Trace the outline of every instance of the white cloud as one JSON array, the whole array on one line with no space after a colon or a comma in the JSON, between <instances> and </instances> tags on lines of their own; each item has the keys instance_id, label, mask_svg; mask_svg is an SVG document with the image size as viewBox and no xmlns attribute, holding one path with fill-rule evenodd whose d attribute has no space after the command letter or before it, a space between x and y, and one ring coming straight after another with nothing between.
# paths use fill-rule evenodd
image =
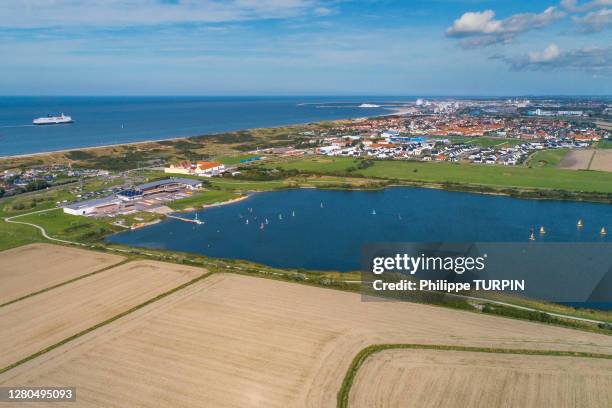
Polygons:
<instances>
[{"instance_id":1,"label":"white cloud","mask_svg":"<svg viewBox=\"0 0 612 408\"><path fill-rule=\"evenodd\" d=\"M204 0L179 0L172 2L157 0L92 0L88 1L70 0L1 0L0 5L0 25L4 28L25 28L79 26L123 26L197 22L212 23L265 19L291 18L308 14L321 15L327 11L323 0L234 0L226 1Z\"/></svg>"},{"instance_id":2,"label":"white cloud","mask_svg":"<svg viewBox=\"0 0 612 408\"><path fill-rule=\"evenodd\" d=\"M599 32L605 29L612 28L612 8L605 8L599 10L590 12L585 15L580 17L576 16L572 17L573 21L578 25L578 32L588 33Z\"/></svg>"},{"instance_id":3,"label":"white cloud","mask_svg":"<svg viewBox=\"0 0 612 408\"><path fill-rule=\"evenodd\" d=\"M556 7L549 7L540 13L522 13L516 14L501 20L495 18L495 12L492 10L487 10L480 12L467 12L453 22L452 26L446 30L446 35L450 37L461 38L466 38L471 37L471 39L464 41L464 45L486 45L501 42L509 42L518 34L531 30L545 27L566 16L565 12L557 9Z\"/></svg>"},{"instance_id":4,"label":"white cloud","mask_svg":"<svg viewBox=\"0 0 612 408\"><path fill-rule=\"evenodd\" d=\"M612 47L603 47L593 46L564 51L560 50L555 44L551 44L541 51L533 51L523 55L511 57L497 55L490 58L501 60L509 64L512 70L517 71L529 70L532 71L575 71L608 76L612 74Z\"/></svg>"},{"instance_id":5,"label":"white cloud","mask_svg":"<svg viewBox=\"0 0 612 408\"><path fill-rule=\"evenodd\" d=\"M576 13L577 12L583 12L604 7L612 6L612 0L594 0L588 1L579 5L577 0L562 0L559 5L564 9L570 12Z\"/></svg>"},{"instance_id":6,"label":"white cloud","mask_svg":"<svg viewBox=\"0 0 612 408\"><path fill-rule=\"evenodd\" d=\"M535 51L529 52L528 57L529 62L535 63L542 62L548 62L558 58L560 54L560 50L556 44L552 43L542 51Z\"/></svg>"}]
</instances>

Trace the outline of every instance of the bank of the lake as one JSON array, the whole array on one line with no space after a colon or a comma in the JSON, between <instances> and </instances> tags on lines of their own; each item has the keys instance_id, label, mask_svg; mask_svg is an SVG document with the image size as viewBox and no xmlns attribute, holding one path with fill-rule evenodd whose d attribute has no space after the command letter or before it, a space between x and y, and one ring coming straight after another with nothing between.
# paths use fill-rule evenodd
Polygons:
<instances>
[{"instance_id":1,"label":"bank of the lake","mask_svg":"<svg viewBox=\"0 0 612 408\"><path fill-rule=\"evenodd\" d=\"M254 194L248 199L231 204L198 211L198 218L206 223L200 226L175 220L168 220L152 226L111 236L107 239L114 243L195 253L221 258L243 259L276 267L347 271L359 269L360 248L366 242L527 242L531 230L544 226L547 234L537 236L537 240L552 242L607 242L611 238L598 234L602 226L612 231L612 213L610 205L583 202L519 199L505 196L487 195L420 188L395 187L377 191L342 191L311 189L297 189ZM584 227L579 229L576 225L578 219L583 219ZM194 213L186 213L186 217L194 217Z\"/></svg>"}]
</instances>

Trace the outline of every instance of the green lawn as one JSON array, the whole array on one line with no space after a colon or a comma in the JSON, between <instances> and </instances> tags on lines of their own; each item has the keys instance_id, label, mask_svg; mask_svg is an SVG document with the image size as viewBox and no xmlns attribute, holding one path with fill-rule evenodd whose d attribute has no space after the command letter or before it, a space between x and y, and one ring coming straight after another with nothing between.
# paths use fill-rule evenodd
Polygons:
<instances>
[{"instance_id":1,"label":"green lawn","mask_svg":"<svg viewBox=\"0 0 612 408\"><path fill-rule=\"evenodd\" d=\"M207 204L212 204L227 201L239 197L239 194L227 191L219 190L209 190L207 191L195 193L193 196L181 199L168 204L169 207L177 211L184 210L188 208L197 208Z\"/></svg>"},{"instance_id":2,"label":"green lawn","mask_svg":"<svg viewBox=\"0 0 612 408\"><path fill-rule=\"evenodd\" d=\"M597 147L597 148L604 149L612 149L612 140L602 140L598 142Z\"/></svg>"},{"instance_id":3,"label":"green lawn","mask_svg":"<svg viewBox=\"0 0 612 408\"><path fill-rule=\"evenodd\" d=\"M238 154L239 155L224 156L220 156L215 158L215 160L220 162L226 165L233 165L240 164L241 161L244 160L255 157L259 157L257 155L253 155L247 154L242 155Z\"/></svg>"},{"instance_id":4,"label":"green lawn","mask_svg":"<svg viewBox=\"0 0 612 408\"><path fill-rule=\"evenodd\" d=\"M612 193L612 173L606 172L564 170L553 168L531 168L508 166L457 164L445 162L435 163L404 161L375 161L375 164L365 169L358 169L359 160L348 158L317 157L278 163L284 169L294 169L311 172L332 174L352 169L351 175L422 182L470 184L498 187L507 187L553 189L582 192Z\"/></svg>"},{"instance_id":5,"label":"green lawn","mask_svg":"<svg viewBox=\"0 0 612 408\"><path fill-rule=\"evenodd\" d=\"M487 147L499 146L503 145L514 146L519 145L525 142L524 140L518 139L495 138L487 137L477 137L455 136L448 136L447 139L454 143L463 143L470 144L478 146Z\"/></svg>"},{"instance_id":6,"label":"green lawn","mask_svg":"<svg viewBox=\"0 0 612 408\"><path fill-rule=\"evenodd\" d=\"M87 242L96 241L104 236L120 230L119 227L114 227L110 225L108 221L91 217L78 216L67 214L59 210L27 215L15 219L15 221L29 222L43 227L51 237L74 241Z\"/></svg>"},{"instance_id":7,"label":"green lawn","mask_svg":"<svg viewBox=\"0 0 612 408\"><path fill-rule=\"evenodd\" d=\"M288 186L283 180L259 181L255 181L235 179L215 178L211 178L210 181L211 185L217 187L227 190L240 191L261 191L272 190L282 188Z\"/></svg>"},{"instance_id":8,"label":"green lawn","mask_svg":"<svg viewBox=\"0 0 612 408\"><path fill-rule=\"evenodd\" d=\"M556 167L559 163L565 156L568 153L569 149L553 149L551 150L547 150L539 151L533 154L529 161L529 167Z\"/></svg>"},{"instance_id":9,"label":"green lawn","mask_svg":"<svg viewBox=\"0 0 612 408\"><path fill-rule=\"evenodd\" d=\"M0 220L0 251L39 241L46 241L42 236L38 230L33 227L19 224L8 223L3 220Z\"/></svg>"}]
</instances>

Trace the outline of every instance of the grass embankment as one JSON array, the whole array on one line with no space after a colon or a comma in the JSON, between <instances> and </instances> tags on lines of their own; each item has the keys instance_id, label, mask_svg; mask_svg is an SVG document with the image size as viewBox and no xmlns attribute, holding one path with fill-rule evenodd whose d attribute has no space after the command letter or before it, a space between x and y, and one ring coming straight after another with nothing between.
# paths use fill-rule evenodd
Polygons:
<instances>
[{"instance_id":1,"label":"grass embankment","mask_svg":"<svg viewBox=\"0 0 612 408\"><path fill-rule=\"evenodd\" d=\"M612 149L612 140L602 140L597 143L596 148L601 149Z\"/></svg>"},{"instance_id":2,"label":"grass embankment","mask_svg":"<svg viewBox=\"0 0 612 408\"><path fill-rule=\"evenodd\" d=\"M461 346L420 344L381 344L369 346L361 350L355 357L351 363L344 378L340 389L337 395L337 408L347 408L351 389L354 381L360 368L369 357L376 353L387 350L398 349L425 350L457 351L464 352L476 352L506 354L531 355L544 356L567 357L597 358L602 359L612 359L612 355L595 353L543 350L511 349Z\"/></svg>"},{"instance_id":3,"label":"grass embankment","mask_svg":"<svg viewBox=\"0 0 612 408\"><path fill-rule=\"evenodd\" d=\"M538 189L564 191L580 193L601 193L608 194L612 193L612 173L605 172L564 170L552 168L531 168L507 166L460 164L444 162L423 162L380 160L373 162L374 164L364 169L357 168L361 160L350 158L320 157L300 159L277 163L282 169L323 174L350 174L354 176L368 177L409 182L474 186L483 186L495 188L518 189Z\"/></svg>"}]
</instances>

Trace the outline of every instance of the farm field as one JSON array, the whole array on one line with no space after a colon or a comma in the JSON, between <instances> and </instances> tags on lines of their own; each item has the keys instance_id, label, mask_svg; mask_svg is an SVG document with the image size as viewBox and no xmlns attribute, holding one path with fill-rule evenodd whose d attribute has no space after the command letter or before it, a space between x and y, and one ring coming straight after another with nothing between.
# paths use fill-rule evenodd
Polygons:
<instances>
[{"instance_id":1,"label":"farm field","mask_svg":"<svg viewBox=\"0 0 612 408\"><path fill-rule=\"evenodd\" d=\"M595 155L591 163L590 170L596 170L603 171L612 172L612 149L600 149L596 150Z\"/></svg>"},{"instance_id":2,"label":"farm field","mask_svg":"<svg viewBox=\"0 0 612 408\"><path fill-rule=\"evenodd\" d=\"M121 256L63 246L38 243L7 250L0 253L0 304L4 303L86 274L117 264L125 259Z\"/></svg>"},{"instance_id":3,"label":"farm field","mask_svg":"<svg viewBox=\"0 0 612 408\"><path fill-rule=\"evenodd\" d=\"M162 293L178 286L202 274L204 270L196 268L150 261L137 261L118 266L5 306L0 309L0 349L4 350L0 357L0 369L31 355L66 338L114 316ZM65 262L62 267L76 270L80 261L80 257L74 256L74 263Z\"/></svg>"},{"instance_id":4,"label":"farm field","mask_svg":"<svg viewBox=\"0 0 612 408\"><path fill-rule=\"evenodd\" d=\"M580 170L584 170L588 169L595 150L589 149L583 150L573 150L567 153L563 159L560 162L558 167L563 169Z\"/></svg>"},{"instance_id":5,"label":"farm field","mask_svg":"<svg viewBox=\"0 0 612 408\"><path fill-rule=\"evenodd\" d=\"M351 158L329 157L319 157L286 161L278 165L286 170L295 169L323 174L344 173L348 171L355 176L375 177L380 178L429 183L453 183L479 185L495 187L553 189L576 191L608 193L612 192L612 173L600 172L580 172L557 168L529 168L518 166L481 165L446 163L448 162L420 162L389 160L375 161L373 165L364 169L357 169L359 161ZM570 157L569 153L560 164L563 168L563 163ZM587 151L575 151L582 153Z\"/></svg>"},{"instance_id":6,"label":"farm field","mask_svg":"<svg viewBox=\"0 0 612 408\"><path fill-rule=\"evenodd\" d=\"M215 274L205 279L0 375L0 385L71 385L77 387L77 407L114 407L137 406L157 407L205 405L219 407L259 406L266 407L333 407L343 379L355 355L367 345L385 343L405 343L449 344L490 347L583 351L612 354L612 337L550 326L424 305L384 301L363 301L359 294L259 278L228 274ZM503 371L506 367L494 359L488 365ZM574 364L556 360L564 367L574 369ZM605 386L607 377L598 378Z\"/></svg>"},{"instance_id":7,"label":"farm field","mask_svg":"<svg viewBox=\"0 0 612 408\"><path fill-rule=\"evenodd\" d=\"M603 408L612 406L612 363L608 360L587 358L523 355L457 351L427 350L403 350L384 350L369 357L358 371L349 396L349 407L410 407L429 408L480 407L485 408L502 406L531 408L548 407L597 407Z\"/></svg>"}]
</instances>

